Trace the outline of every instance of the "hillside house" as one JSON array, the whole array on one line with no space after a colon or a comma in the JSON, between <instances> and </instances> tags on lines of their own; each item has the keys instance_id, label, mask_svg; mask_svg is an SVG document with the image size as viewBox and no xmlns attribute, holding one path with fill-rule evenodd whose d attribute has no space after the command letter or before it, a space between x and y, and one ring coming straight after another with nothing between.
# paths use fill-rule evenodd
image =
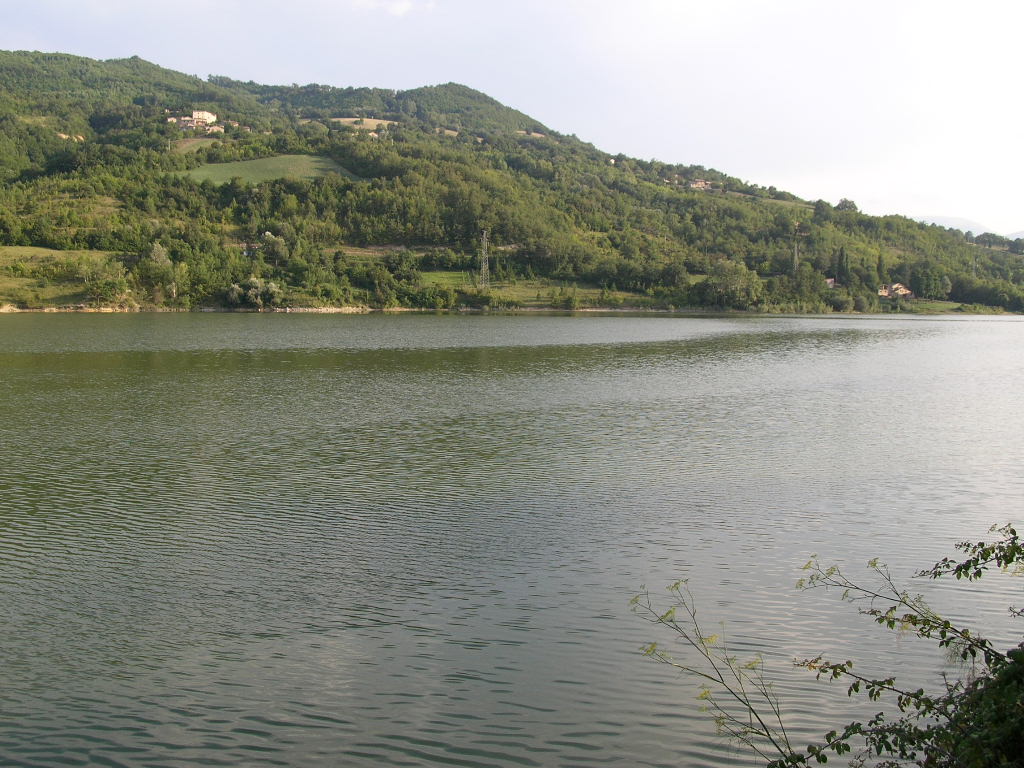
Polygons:
<instances>
[{"instance_id":1,"label":"hillside house","mask_svg":"<svg viewBox=\"0 0 1024 768\"><path fill-rule=\"evenodd\" d=\"M696 179L689 182L689 187L690 189L706 191L710 190L712 187L711 182L703 179Z\"/></svg>"},{"instance_id":2,"label":"hillside house","mask_svg":"<svg viewBox=\"0 0 1024 768\"><path fill-rule=\"evenodd\" d=\"M890 285L883 284L878 290L878 296L885 298L905 298L909 299L914 298L914 293L908 287L901 283L894 283Z\"/></svg>"},{"instance_id":3,"label":"hillside house","mask_svg":"<svg viewBox=\"0 0 1024 768\"><path fill-rule=\"evenodd\" d=\"M218 123L216 114L203 110L192 110L191 115L171 115L166 118L167 122L175 125L183 131L196 130L209 134L224 134L226 125L244 132L251 132L251 127L240 125L237 121L229 120Z\"/></svg>"}]
</instances>

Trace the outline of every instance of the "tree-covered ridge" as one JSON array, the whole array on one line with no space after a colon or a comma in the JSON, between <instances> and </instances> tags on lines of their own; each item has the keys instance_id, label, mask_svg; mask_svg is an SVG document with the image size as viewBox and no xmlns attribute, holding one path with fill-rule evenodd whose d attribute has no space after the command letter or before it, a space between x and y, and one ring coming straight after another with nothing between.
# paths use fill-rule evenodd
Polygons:
<instances>
[{"instance_id":1,"label":"tree-covered ridge","mask_svg":"<svg viewBox=\"0 0 1024 768\"><path fill-rule=\"evenodd\" d=\"M215 107L252 114L261 111L257 100L244 93L223 88L211 82L163 68L137 57L103 62L68 54L0 51L0 109L16 109L23 114L50 115L57 119L88 118L93 112L107 108L159 104L174 109Z\"/></svg>"},{"instance_id":2,"label":"tree-covered ridge","mask_svg":"<svg viewBox=\"0 0 1024 768\"><path fill-rule=\"evenodd\" d=\"M789 311L874 310L899 303L878 300L878 285L901 281L922 297L1023 309L1024 264L1012 243L992 242L896 216L864 216L851 201L807 203L774 188L761 188L709 169L608 155L581 141L549 132L538 122L466 87L450 84L404 91L322 86L264 86L215 77L206 82L135 59L101 62L58 54L4 53L0 55L0 175L9 182L0 188L0 246L98 252L105 266L40 266L27 257L0 259L0 292L7 274L19 304L45 303L52 282L78 280L90 301L161 305L301 303L440 306L531 303L714 307ZM186 173L198 165L291 155L327 157L345 171L314 178L246 182L244 175L219 184L193 181ZM241 124L182 151L186 135L167 116L200 108ZM474 289L480 232L490 232L494 283L489 293ZM395 122L371 133L330 119L342 116L379 117Z\"/></svg>"},{"instance_id":3,"label":"tree-covered ridge","mask_svg":"<svg viewBox=\"0 0 1024 768\"><path fill-rule=\"evenodd\" d=\"M341 88L319 84L278 86L236 81L223 77L212 77L211 82L233 91L242 91L252 95L265 105L273 105L301 118L370 117L417 121L424 125L458 131L464 130L477 133L527 131L548 132L543 125L529 116L501 104L487 95L456 83L422 87L405 91L360 87Z\"/></svg>"}]
</instances>

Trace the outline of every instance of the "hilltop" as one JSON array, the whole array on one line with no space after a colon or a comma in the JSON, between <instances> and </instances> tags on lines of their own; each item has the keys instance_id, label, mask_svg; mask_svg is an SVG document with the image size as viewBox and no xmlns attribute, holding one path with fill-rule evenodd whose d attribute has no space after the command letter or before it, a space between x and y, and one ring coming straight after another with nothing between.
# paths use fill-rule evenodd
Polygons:
<instances>
[{"instance_id":1,"label":"hilltop","mask_svg":"<svg viewBox=\"0 0 1024 768\"><path fill-rule=\"evenodd\" d=\"M1017 311L1024 309L1024 241L918 223L901 216L864 216L852 201L807 201L773 187L764 188L698 165L669 164L609 154L463 85L451 83L403 91L323 85L266 85L217 77L201 80L136 58L102 61L61 54L0 51L0 302L29 307L70 304L158 307L231 306L561 306L705 307L804 312L905 309L983 305ZM481 231L490 233L490 285L479 285ZM880 284L906 284L919 300L879 297Z\"/></svg>"}]
</instances>

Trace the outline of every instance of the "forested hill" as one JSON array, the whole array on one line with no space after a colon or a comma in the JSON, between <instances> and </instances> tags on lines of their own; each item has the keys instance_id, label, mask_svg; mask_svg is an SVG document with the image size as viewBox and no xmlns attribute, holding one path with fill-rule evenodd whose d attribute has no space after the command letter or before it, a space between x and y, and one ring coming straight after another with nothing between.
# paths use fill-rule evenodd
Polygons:
<instances>
[{"instance_id":1,"label":"forested hill","mask_svg":"<svg viewBox=\"0 0 1024 768\"><path fill-rule=\"evenodd\" d=\"M781 311L870 311L921 308L923 298L1024 310L1024 241L964 233L899 217L864 216L851 201L806 201L698 166L674 165L607 154L465 86L452 83L403 91L318 85L271 86L219 77L203 80L136 59L100 61L59 54L0 51L0 302L26 306L91 303L131 306L266 305L473 306L693 306ZM898 282L908 285L919 299L879 299L878 286ZM481 231L489 232L490 282L480 284Z\"/></svg>"},{"instance_id":2,"label":"forested hill","mask_svg":"<svg viewBox=\"0 0 1024 768\"><path fill-rule=\"evenodd\" d=\"M427 86L405 91L393 91L376 88L343 88L314 84L299 86L272 86L236 81L221 77L213 77L210 82L235 91L243 91L256 97L261 103L279 108L291 115L308 118L325 119L340 116L363 117L381 117L389 115L395 118L441 129L474 131L478 133L515 131L546 132L547 128L527 115L507 107L486 95L465 86L454 83L437 86Z\"/></svg>"}]
</instances>

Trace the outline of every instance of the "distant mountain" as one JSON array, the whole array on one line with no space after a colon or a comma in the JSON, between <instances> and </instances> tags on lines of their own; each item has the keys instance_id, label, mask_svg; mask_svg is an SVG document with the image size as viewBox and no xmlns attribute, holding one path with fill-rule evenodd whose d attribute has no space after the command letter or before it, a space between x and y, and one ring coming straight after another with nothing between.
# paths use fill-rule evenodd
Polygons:
<instances>
[{"instance_id":1,"label":"distant mountain","mask_svg":"<svg viewBox=\"0 0 1024 768\"><path fill-rule=\"evenodd\" d=\"M940 226L959 230L965 232L971 232L976 235L986 232L991 232L995 233L993 229L976 221L970 220L965 218L950 216L923 216L915 219L927 224L934 224Z\"/></svg>"},{"instance_id":2,"label":"distant mountain","mask_svg":"<svg viewBox=\"0 0 1024 768\"><path fill-rule=\"evenodd\" d=\"M916 220L921 222L959 230L963 232L970 232L975 235L986 233L1001 235L1011 240L1024 238L1024 230L1004 235L994 229L976 221L964 218L949 216L928 216L924 217L917 217Z\"/></svg>"}]
</instances>

